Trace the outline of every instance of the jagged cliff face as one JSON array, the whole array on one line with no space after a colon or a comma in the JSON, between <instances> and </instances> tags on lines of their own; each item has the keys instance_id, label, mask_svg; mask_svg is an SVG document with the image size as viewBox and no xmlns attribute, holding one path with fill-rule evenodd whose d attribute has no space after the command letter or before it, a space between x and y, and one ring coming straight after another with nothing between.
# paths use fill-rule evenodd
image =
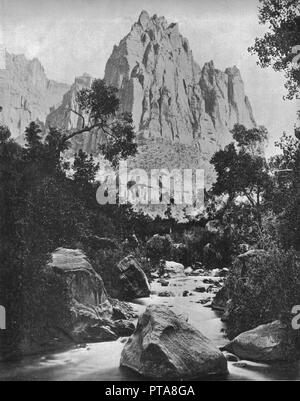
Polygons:
<instances>
[{"instance_id":1,"label":"jagged cliff face","mask_svg":"<svg viewBox=\"0 0 300 401\"><path fill-rule=\"evenodd\" d=\"M4 109L0 114L0 123L8 125L13 135L16 136L23 135L26 128L30 122L38 120L44 122L52 107L56 108L61 101L64 93L69 89L69 85L58 83L48 79L40 62L36 59L28 60L22 55L17 56L6 53L6 69L0 69L0 105Z\"/></svg>"},{"instance_id":2,"label":"jagged cliff face","mask_svg":"<svg viewBox=\"0 0 300 401\"><path fill-rule=\"evenodd\" d=\"M144 11L127 37L120 42L119 46L115 46L112 54L107 63L105 73L105 80L110 84L119 88L120 92L121 106L124 111L132 112L136 128L143 138L157 138L186 145L198 147L203 157L210 157L218 147L228 144L232 139L230 131L236 123L240 123L249 128L256 126L249 100L245 95L244 86L238 67L229 68L224 72L215 69L213 62L208 63L201 69L195 62L187 40L180 35L178 25L174 24L168 25L166 18L151 17Z\"/></svg>"},{"instance_id":3,"label":"jagged cliff face","mask_svg":"<svg viewBox=\"0 0 300 401\"><path fill-rule=\"evenodd\" d=\"M186 157L208 161L216 150L232 141L230 131L237 122L249 128L256 126L250 103L245 93L243 81L237 67L229 68L224 72L215 69L213 62L206 63L202 69L194 60L188 41L180 35L177 23L169 25L165 18L151 17L143 11L138 22L134 24L129 34L114 48L105 68L105 81L119 89L121 110L132 113L140 144L140 155L135 160L135 166L144 167L145 152L157 161L156 167L161 167L166 160L173 160L172 165L163 167L179 167L186 166ZM76 92L83 87L90 87L91 78L86 75L77 79L69 92L65 95L61 106L47 117L47 126L57 126L64 129L74 129L80 127L81 119L70 111L70 107L78 111L75 100ZM91 135L81 136L73 141L73 150L83 149L89 153L97 153L101 137L99 132Z\"/></svg>"},{"instance_id":4,"label":"jagged cliff face","mask_svg":"<svg viewBox=\"0 0 300 401\"><path fill-rule=\"evenodd\" d=\"M90 88L93 79L89 74L84 74L83 76L75 78L75 81L68 92L64 96L61 105L56 109L52 110L46 119L46 128L53 127L68 131L81 129L83 121L76 113L82 114L81 110L78 107L76 100L76 96L79 91L84 88ZM90 133L76 136L72 140L72 151L76 152L81 149L88 153L97 154L99 145L103 140L103 136L99 132L95 131Z\"/></svg>"}]
</instances>

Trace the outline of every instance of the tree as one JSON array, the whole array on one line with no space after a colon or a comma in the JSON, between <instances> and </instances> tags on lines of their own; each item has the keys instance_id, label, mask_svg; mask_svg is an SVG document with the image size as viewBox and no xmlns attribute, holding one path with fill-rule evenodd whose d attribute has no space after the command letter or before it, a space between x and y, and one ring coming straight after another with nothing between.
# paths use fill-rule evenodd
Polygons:
<instances>
[{"instance_id":1,"label":"tree","mask_svg":"<svg viewBox=\"0 0 300 401\"><path fill-rule=\"evenodd\" d=\"M137 144L134 142L135 138L135 134L132 127L133 121L131 115L128 113L124 113L122 119L113 122L110 127L111 131L111 135L108 136L106 143L100 145L100 150L103 154L107 160L108 160L112 163L113 167L117 167L119 163L120 159L125 159L136 154L137 150Z\"/></svg>"},{"instance_id":2,"label":"tree","mask_svg":"<svg viewBox=\"0 0 300 401\"><path fill-rule=\"evenodd\" d=\"M8 127L3 125L1 125L0 128L0 143L4 143L9 140L10 136L11 138L11 133Z\"/></svg>"},{"instance_id":3,"label":"tree","mask_svg":"<svg viewBox=\"0 0 300 401\"><path fill-rule=\"evenodd\" d=\"M299 96L300 72L300 66L296 67L293 61L296 55L293 51L295 47L300 45L300 5L299 0L260 0L261 5L259 9L259 20L261 24L269 26L268 32L261 38L256 38L254 46L248 49L253 54L257 54L259 58L259 65L264 68L272 65L275 71L284 71L286 75L287 81L285 85L288 91L288 98L292 99Z\"/></svg>"},{"instance_id":4,"label":"tree","mask_svg":"<svg viewBox=\"0 0 300 401\"><path fill-rule=\"evenodd\" d=\"M94 159L92 155L88 156L86 153L79 149L79 152L75 154L75 159L73 164L74 176L74 181L79 184L86 184L95 182L96 175L100 167L99 163L95 164Z\"/></svg>"},{"instance_id":5,"label":"tree","mask_svg":"<svg viewBox=\"0 0 300 401\"><path fill-rule=\"evenodd\" d=\"M266 132L265 128L247 130L243 125L236 125L232 131L233 137L237 143L231 143L223 150L216 152L211 161L214 166L217 173L217 180L213 187L213 193L218 196L223 195L228 195L231 203L237 196L242 196L246 198L255 212L259 225L261 225L262 210L261 209L263 197L267 187L270 183L270 178L268 172L268 167L265 159L259 150L262 146L263 141L266 139Z\"/></svg>"},{"instance_id":6,"label":"tree","mask_svg":"<svg viewBox=\"0 0 300 401\"><path fill-rule=\"evenodd\" d=\"M86 134L94 131L101 132L106 143L100 147L104 153L105 157L115 165L117 165L120 158L124 158L135 155L137 151L137 146L134 141L135 135L132 118L129 113L119 113L119 107L118 90L111 86L106 85L105 80L97 79L92 82L91 88L83 88L77 95L77 102L79 111L70 110L81 118L81 128L63 135L59 146L60 150L73 138L78 135Z\"/></svg>"},{"instance_id":7,"label":"tree","mask_svg":"<svg viewBox=\"0 0 300 401\"><path fill-rule=\"evenodd\" d=\"M299 142L296 138L290 135L289 137L285 132L278 142L276 142L276 146L279 148L281 153L270 158L269 162L269 166L272 178L272 184L267 192L266 197L270 207L277 215L283 212L287 205L291 202L294 195L293 187L294 173L296 167Z\"/></svg>"},{"instance_id":8,"label":"tree","mask_svg":"<svg viewBox=\"0 0 300 401\"><path fill-rule=\"evenodd\" d=\"M263 68L271 66L277 71L284 71L286 76L286 87L288 91L287 99L299 98L300 78L300 72L299 55L297 56L295 52L299 52L300 38L300 5L299 0L260 0L261 6L259 10L259 19L261 24L268 26L268 31L263 38L257 38L253 47L248 50L254 54L257 54L259 58L259 63ZM300 199L300 129L295 127L295 135L298 141L292 137L284 136L279 144L283 154L272 159L271 162L271 168L279 170L282 178L282 170L286 170L284 180L277 185L277 196L275 193L276 203L278 207L277 212L284 209L284 219L281 228L284 233L283 237L286 246L295 246L299 249L300 239L299 225L300 219L299 213ZM297 116L300 117L300 111Z\"/></svg>"},{"instance_id":9,"label":"tree","mask_svg":"<svg viewBox=\"0 0 300 401\"><path fill-rule=\"evenodd\" d=\"M299 145L300 144L298 139L291 135L287 135L286 133L283 133L282 137L275 143L276 147L280 149L281 153L272 157L270 160L270 165L273 170L284 171L292 171L295 167Z\"/></svg>"}]
</instances>

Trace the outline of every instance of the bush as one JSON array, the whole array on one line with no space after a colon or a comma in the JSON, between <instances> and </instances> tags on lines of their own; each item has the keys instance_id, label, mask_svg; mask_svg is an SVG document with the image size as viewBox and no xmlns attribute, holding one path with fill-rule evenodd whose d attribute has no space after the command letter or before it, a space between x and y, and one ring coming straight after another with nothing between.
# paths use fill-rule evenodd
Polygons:
<instances>
[{"instance_id":1,"label":"bush","mask_svg":"<svg viewBox=\"0 0 300 401\"><path fill-rule=\"evenodd\" d=\"M234 337L245 331L255 328L259 325L268 323L278 319L282 319L290 324L292 319L291 312L293 306L300 305L300 264L296 252L292 250L284 251L275 248L269 250L269 253L254 258L250 267L247 272L246 276L242 277L240 273L240 262L235 263L226 284L227 289L231 300L228 313L228 334L230 338Z\"/></svg>"},{"instance_id":2,"label":"bush","mask_svg":"<svg viewBox=\"0 0 300 401\"><path fill-rule=\"evenodd\" d=\"M146 247L146 252L147 256L153 263L157 263L162 259L169 259L172 255L172 246L173 248L172 241L170 235L161 236L159 235L155 235L147 242Z\"/></svg>"}]
</instances>

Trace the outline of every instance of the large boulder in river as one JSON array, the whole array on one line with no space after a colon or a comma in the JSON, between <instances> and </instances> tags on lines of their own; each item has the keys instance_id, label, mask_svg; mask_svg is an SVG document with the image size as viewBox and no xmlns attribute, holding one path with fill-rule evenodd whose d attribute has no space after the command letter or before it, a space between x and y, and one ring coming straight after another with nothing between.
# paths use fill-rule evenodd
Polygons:
<instances>
[{"instance_id":1,"label":"large boulder in river","mask_svg":"<svg viewBox=\"0 0 300 401\"><path fill-rule=\"evenodd\" d=\"M279 321L276 321L272 323L260 326L253 330L241 334L222 349L238 356L239 358L257 362L269 362L293 360L297 355L296 345L294 337L289 327Z\"/></svg>"},{"instance_id":2,"label":"large boulder in river","mask_svg":"<svg viewBox=\"0 0 300 401\"><path fill-rule=\"evenodd\" d=\"M164 269L164 273L171 277L178 277L182 276L182 277L186 276L184 267L182 264L171 261L166 261L165 264Z\"/></svg>"},{"instance_id":3,"label":"large boulder in river","mask_svg":"<svg viewBox=\"0 0 300 401\"><path fill-rule=\"evenodd\" d=\"M131 255L120 261L117 267L119 277L119 281L118 285L119 289L119 293L118 296L122 299L127 300L131 300L139 298L149 297L151 292L147 277L142 268L139 262Z\"/></svg>"},{"instance_id":4,"label":"large boulder in river","mask_svg":"<svg viewBox=\"0 0 300 401\"><path fill-rule=\"evenodd\" d=\"M52 255L48 267L53 269L53 271L62 276L67 285L71 301L72 323L70 330L70 335L76 341L84 340L86 336L90 340L90 327L95 334L97 324L105 319L110 319L113 313L113 309L106 292L102 279L95 271L88 260L86 256L81 250L75 249L58 248ZM99 331L99 335L97 339L101 340L101 336L103 331ZM105 338L108 336L105 333Z\"/></svg>"},{"instance_id":5,"label":"large boulder in river","mask_svg":"<svg viewBox=\"0 0 300 401\"><path fill-rule=\"evenodd\" d=\"M211 375L222 375L227 373L227 362L222 353L201 333L191 326L182 318L178 316L168 307L159 305L153 305L148 307L145 313L140 317L136 331L126 344L121 357L121 366L130 368L145 377L155 379L194 379Z\"/></svg>"},{"instance_id":6,"label":"large boulder in river","mask_svg":"<svg viewBox=\"0 0 300 401\"><path fill-rule=\"evenodd\" d=\"M132 325L128 324L130 317L130 307L118 301L109 299L102 279L93 268L83 251L76 249L72 249L58 248L51 256L51 260L48 265L54 272L62 277L67 289L69 293L71 321L69 327L68 335L74 342L91 342L112 341L126 333L133 333Z\"/></svg>"},{"instance_id":7,"label":"large boulder in river","mask_svg":"<svg viewBox=\"0 0 300 401\"><path fill-rule=\"evenodd\" d=\"M150 238L147 243L146 246L147 257L154 261L158 261L161 259L165 259L170 257L172 252L172 240L170 236L171 235L166 235L162 236L157 234Z\"/></svg>"}]
</instances>

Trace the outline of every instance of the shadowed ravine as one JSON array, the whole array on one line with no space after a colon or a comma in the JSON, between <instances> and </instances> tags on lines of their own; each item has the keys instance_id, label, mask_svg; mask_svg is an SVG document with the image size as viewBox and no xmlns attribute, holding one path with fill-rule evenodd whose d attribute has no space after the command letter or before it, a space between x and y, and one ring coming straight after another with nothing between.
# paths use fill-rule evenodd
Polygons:
<instances>
[{"instance_id":1,"label":"shadowed ravine","mask_svg":"<svg viewBox=\"0 0 300 401\"><path fill-rule=\"evenodd\" d=\"M45 381L49 380L58 381L126 381L130 380L137 381L142 379L131 371L119 367L121 353L126 339L122 339L114 342L91 344L62 352L50 353L40 356L25 357L20 361L0 363L0 380ZM173 294L173 297L160 297L156 295L167 289L156 282L152 283L152 296L148 299L137 299L135 306L141 314L148 304L167 304L177 313L183 313L189 317L189 322L197 328L218 346L224 345L227 341L222 330L224 325L217 313L196 302L207 297L207 293L201 294L194 292L188 297L181 296L185 290L192 291L199 285L203 284L204 277L187 277L170 279L170 284L167 290ZM228 380L232 381L245 380L300 380L300 363L269 365L243 361L239 362L240 368L229 362L229 373L227 377L218 378L220 380Z\"/></svg>"}]
</instances>

